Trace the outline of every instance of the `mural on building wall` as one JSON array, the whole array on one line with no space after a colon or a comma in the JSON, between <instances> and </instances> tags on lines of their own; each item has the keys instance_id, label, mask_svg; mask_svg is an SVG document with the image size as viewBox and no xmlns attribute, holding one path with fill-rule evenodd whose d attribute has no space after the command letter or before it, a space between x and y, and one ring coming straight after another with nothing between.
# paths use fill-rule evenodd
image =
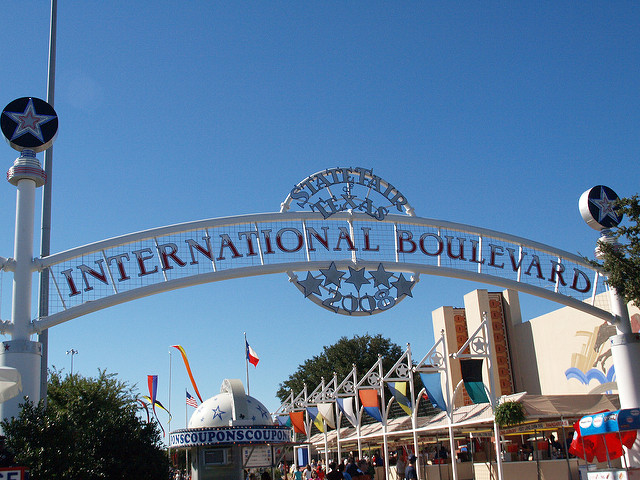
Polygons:
<instances>
[{"instance_id":1,"label":"mural on building wall","mask_svg":"<svg viewBox=\"0 0 640 480\"><path fill-rule=\"evenodd\" d=\"M592 331L577 331L576 336L586 338L581 352L572 353L571 366L565 372L565 376L568 381L574 379L587 386L596 380L597 384L588 393L609 393L618 389L615 383L615 369L611 355L609 338L616 333L616 327L604 321ZM640 332L640 314L636 313L630 316L633 332Z\"/></svg>"}]
</instances>

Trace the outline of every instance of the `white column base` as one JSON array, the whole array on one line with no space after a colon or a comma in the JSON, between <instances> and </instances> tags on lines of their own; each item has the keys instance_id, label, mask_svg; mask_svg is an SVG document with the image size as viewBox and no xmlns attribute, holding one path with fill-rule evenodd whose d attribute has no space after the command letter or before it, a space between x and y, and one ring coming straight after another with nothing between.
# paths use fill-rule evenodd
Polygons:
<instances>
[{"instance_id":1,"label":"white column base","mask_svg":"<svg viewBox=\"0 0 640 480\"><path fill-rule=\"evenodd\" d=\"M622 409L636 408L640 407L640 382L637 377L637 371L640 365L640 334L634 333L630 334L622 334L611 337L611 350L614 363L619 396ZM627 457L630 467L640 467L640 440L637 440L633 447L627 451Z\"/></svg>"},{"instance_id":2,"label":"white column base","mask_svg":"<svg viewBox=\"0 0 640 480\"><path fill-rule=\"evenodd\" d=\"M13 417L17 417L20 411L19 404L24 402L24 397L28 396L30 401L37 403L40 397L40 367L42 351L42 347L41 343L28 340L13 340L0 343L0 366L6 366L15 368L20 372L23 390L18 396L1 403L0 404L0 418L5 419Z\"/></svg>"}]
</instances>

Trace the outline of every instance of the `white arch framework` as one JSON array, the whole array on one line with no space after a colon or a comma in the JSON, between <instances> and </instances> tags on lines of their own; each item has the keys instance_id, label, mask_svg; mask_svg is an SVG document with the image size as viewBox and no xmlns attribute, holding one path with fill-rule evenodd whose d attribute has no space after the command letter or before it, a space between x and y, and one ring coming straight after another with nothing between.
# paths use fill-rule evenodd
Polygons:
<instances>
[{"instance_id":1,"label":"white arch framework","mask_svg":"<svg viewBox=\"0 0 640 480\"><path fill-rule=\"evenodd\" d=\"M609 311L594 305L595 296L606 288L601 272L579 256L519 237L463 224L404 215L389 215L381 221L364 214L345 212L326 218L315 212L281 212L208 219L146 230L104 240L33 261L33 271L49 270L49 316L31 321L32 332L37 332L86 314L143 297L189 286L236 278L287 272L291 278L297 278L295 273L324 268L333 261L339 269L354 266L375 270L382 263L387 270L411 274L415 280L421 274L436 275L481 282L514 289L576 308L613 323L617 318ZM13 270L11 260L5 262L4 269ZM10 333L12 325L5 322L5 331Z\"/></svg>"}]
</instances>

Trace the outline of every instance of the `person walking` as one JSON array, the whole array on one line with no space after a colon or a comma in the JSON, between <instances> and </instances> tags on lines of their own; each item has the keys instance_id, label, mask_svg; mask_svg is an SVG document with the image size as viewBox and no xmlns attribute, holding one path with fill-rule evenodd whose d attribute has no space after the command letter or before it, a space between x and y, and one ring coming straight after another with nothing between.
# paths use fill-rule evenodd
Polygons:
<instances>
[{"instance_id":1,"label":"person walking","mask_svg":"<svg viewBox=\"0 0 640 480\"><path fill-rule=\"evenodd\" d=\"M407 480L417 480L416 461L416 456L412 454L412 455L409 456L409 464L406 468L404 475L404 479Z\"/></svg>"}]
</instances>

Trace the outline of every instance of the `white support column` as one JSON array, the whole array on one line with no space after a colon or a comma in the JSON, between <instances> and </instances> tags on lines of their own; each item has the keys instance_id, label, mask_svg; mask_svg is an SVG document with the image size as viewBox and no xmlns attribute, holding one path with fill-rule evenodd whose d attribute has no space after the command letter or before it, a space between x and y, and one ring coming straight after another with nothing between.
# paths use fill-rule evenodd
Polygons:
<instances>
[{"instance_id":1,"label":"white support column","mask_svg":"<svg viewBox=\"0 0 640 480\"><path fill-rule=\"evenodd\" d=\"M40 365L43 346L38 342L31 341L31 315L33 260L33 245L35 201L35 189L44 184L45 176L33 151L24 150L7 174L8 181L17 187L14 250L15 269L13 283L12 306L12 322L11 341L3 341L3 346L0 350L0 365L16 368L21 374L23 389L21 395L0 404L0 418L8 418L19 415L19 404L24 401L23 396L29 397L30 401L37 402L40 397Z\"/></svg>"},{"instance_id":2,"label":"white support column","mask_svg":"<svg viewBox=\"0 0 640 480\"><path fill-rule=\"evenodd\" d=\"M618 296L616 290L610 289L612 312L619 318L616 325L617 335L611 337L611 351L616 373L616 380L620 402L622 409L635 408L640 407L640 384L635 373L640 363L640 334L632 332L627 306L623 299ZM640 438L634 444L627 452L627 460L630 467L640 467Z\"/></svg>"}]
</instances>

